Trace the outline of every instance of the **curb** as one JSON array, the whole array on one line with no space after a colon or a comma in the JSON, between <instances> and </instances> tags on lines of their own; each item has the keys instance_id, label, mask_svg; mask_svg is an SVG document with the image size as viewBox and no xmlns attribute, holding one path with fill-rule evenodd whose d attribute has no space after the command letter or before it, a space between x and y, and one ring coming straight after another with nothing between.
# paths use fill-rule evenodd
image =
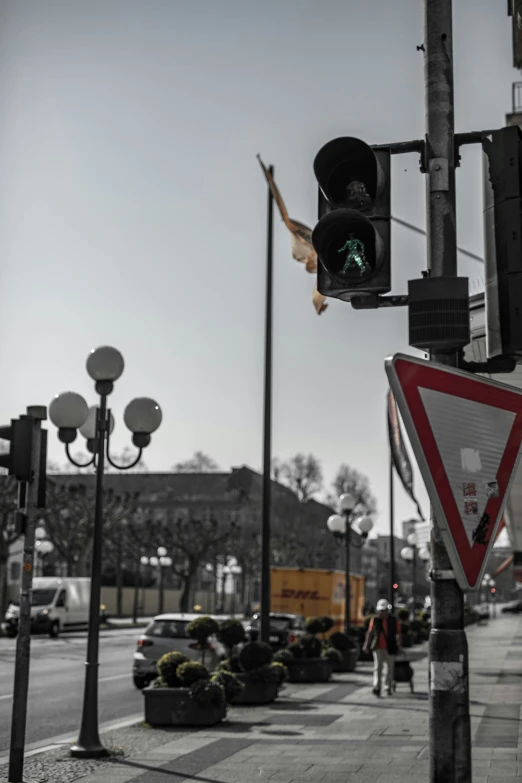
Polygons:
<instances>
[{"instance_id":1,"label":"curb","mask_svg":"<svg viewBox=\"0 0 522 783\"><path fill-rule=\"evenodd\" d=\"M24 754L26 758L56 749L65 745L72 745L77 739L77 733L73 734L64 734L38 741L25 746ZM143 722L144 718L143 713L138 713L116 721L107 722L99 726L99 730L100 734L110 731L128 727L137 723ZM9 750L0 752L0 766L9 762Z\"/></svg>"}]
</instances>

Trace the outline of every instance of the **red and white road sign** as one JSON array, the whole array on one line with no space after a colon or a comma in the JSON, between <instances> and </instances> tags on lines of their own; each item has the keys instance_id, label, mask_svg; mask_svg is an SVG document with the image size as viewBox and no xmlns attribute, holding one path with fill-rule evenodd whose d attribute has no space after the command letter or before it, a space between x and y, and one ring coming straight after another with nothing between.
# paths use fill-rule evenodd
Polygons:
<instances>
[{"instance_id":1,"label":"red and white road sign","mask_svg":"<svg viewBox=\"0 0 522 783\"><path fill-rule=\"evenodd\" d=\"M399 354L385 361L386 371L433 507L436 520L452 563L456 578L462 589L468 590L480 587L489 552L494 543L520 459L522 438L522 391L466 372L405 355Z\"/></svg>"}]
</instances>

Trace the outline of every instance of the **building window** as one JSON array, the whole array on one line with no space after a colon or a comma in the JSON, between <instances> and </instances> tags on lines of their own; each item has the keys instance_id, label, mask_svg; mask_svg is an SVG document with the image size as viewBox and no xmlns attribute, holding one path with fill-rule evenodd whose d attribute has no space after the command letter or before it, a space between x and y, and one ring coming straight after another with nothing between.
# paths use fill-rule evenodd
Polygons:
<instances>
[{"instance_id":1,"label":"building window","mask_svg":"<svg viewBox=\"0 0 522 783\"><path fill-rule=\"evenodd\" d=\"M21 563L17 561L13 561L10 565L10 580L13 582L19 581L21 577Z\"/></svg>"}]
</instances>

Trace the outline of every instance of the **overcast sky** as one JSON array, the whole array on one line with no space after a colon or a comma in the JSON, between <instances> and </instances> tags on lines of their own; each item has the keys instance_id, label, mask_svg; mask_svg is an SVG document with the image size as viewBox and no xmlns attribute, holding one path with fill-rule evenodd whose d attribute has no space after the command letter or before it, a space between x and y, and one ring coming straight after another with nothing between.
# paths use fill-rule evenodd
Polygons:
<instances>
[{"instance_id":1,"label":"overcast sky","mask_svg":"<svg viewBox=\"0 0 522 783\"><path fill-rule=\"evenodd\" d=\"M112 344L123 352L127 366L111 400L117 421L113 442L117 452L130 441L122 421L123 406L134 396L153 396L161 404L165 420L144 457L150 470L166 470L198 449L210 453L223 469L244 463L261 468L266 189L255 153L275 166L276 179L292 217L313 226L315 222L317 196L311 163L320 146L337 135L354 135L374 144L420 138L424 135L423 34L421 0L184 0L2 0L0 18L0 422L22 413L28 404L47 404L56 392L73 389L96 401L85 368L86 354L95 345ZM385 356L408 349L405 309L359 312L336 300L319 318L310 304L314 280L291 256L289 235L278 217L275 224L274 378L273 453L283 459L301 450L321 459L328 484L343 461L368 475L379 504L378 528L388 525L388 457L385 412ZM511 84L519 76L511 64L511 24L504 1L460 0L454 3L455 109L457 132L501 127L511 106ZM480 149L465 147L458 176L458 241L463 247L482 255L482 174ZM424 181L416 155L393 158L392 213L421 227L425 224ZM393 225L393 293L406 293L406 281L425 269L425 240L401 226ZM483 265L460 256L460 271L477 287L483 278ZM397 483L396 521L414 516L414 507ZM63 461L62 447L51 433L50 459ZM417 491L427 512L427 497L417 472Z\"/></svg>"}]
</instances>

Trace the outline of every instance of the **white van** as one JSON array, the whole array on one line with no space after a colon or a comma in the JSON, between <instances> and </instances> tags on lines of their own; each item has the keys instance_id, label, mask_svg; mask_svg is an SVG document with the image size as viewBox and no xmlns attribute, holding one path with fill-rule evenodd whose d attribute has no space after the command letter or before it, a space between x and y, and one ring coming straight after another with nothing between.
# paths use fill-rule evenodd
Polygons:
<instances>
[{"instance_id":1,"label":"white van","mask_svg":"<svg viewBox=\"0 0 522 783\"><path fill-rule=\"evenodd\" d=\"M31 614L31 628L34 633L48 633L50 637L56 638L63 629L88 626L91 579L87 578L51 577L34 577L33 584ZM9 604L2 627L6 635L13 637L17 635L19 614L19 600L15 599Z\"/></svg>"}]
</instances>

